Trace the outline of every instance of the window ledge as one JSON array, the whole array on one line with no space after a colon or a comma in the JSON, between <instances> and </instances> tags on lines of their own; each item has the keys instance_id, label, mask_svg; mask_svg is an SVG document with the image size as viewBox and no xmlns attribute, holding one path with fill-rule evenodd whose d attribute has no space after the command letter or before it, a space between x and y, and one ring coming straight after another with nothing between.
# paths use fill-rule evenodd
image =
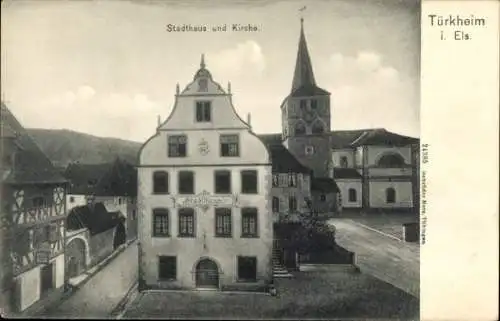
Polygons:
<instances>
[{"instance_id":1,"label":"window ledge","mask_svg":"<svg viewBox=\"0 0 500 321\"><path fill-rule=\"evenodd\" d=\"M175 278L168 278L162 279L164 278L158 278L158 282L173 282L178 280Z\"/></svg>"},{"instance_id":2,"label":"window ledge","mask_svg":"<svg viewBox=\"0 0 500 321\"><path fill-rule=\"evenodd\" d=\"M241 235L241 238L259 238L259 236L257 235Z\"/></svg>"},{"instance_id":3,"label":"window ledge","mask_svg":"<svg viewBox=\"0 0 500 321\"><path fill-rule=\"evenodd\" d=\"M180 234L176 236L179 238L196 238L196 235L184 235L184 234L182 235Z\"/></svg>"},{"instance_id":4,"label":"window ledge","mask_svg":"<svg viewBox=\"0 0 500 321\"><path fill-rule=\"evenodd\" d=\"M152 235L152 238L170 238L170 235Z\"/></svg>"},{"instance_id":5,"label":"window ledge","mask_svg":"<svg viewBox=\"0 0 500 321\"><path fill-rule=\"evenodd\" d=\"M233 236L231 235L215 235L216 238L233 238Z\"/></svg>"},{"instance_id":6,"label":"window ledge","mask_svg":"<svg viewBox=\"0 0 500 321\"><path fill-rule=\"evenodd\" d=\"M237 279L236 282L239 283L258 283L257 279Z\"/></svg>"}]
</instances>

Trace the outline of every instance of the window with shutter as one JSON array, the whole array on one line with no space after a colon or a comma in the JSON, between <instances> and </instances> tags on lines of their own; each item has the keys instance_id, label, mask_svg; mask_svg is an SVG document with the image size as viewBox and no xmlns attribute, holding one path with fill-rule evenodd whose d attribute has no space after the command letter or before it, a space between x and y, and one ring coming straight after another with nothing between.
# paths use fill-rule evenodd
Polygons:
<instances>
[{"instance_id":1,"label":"window with shutter","mask_svg":"<svg viewBox=\"0 0 500 321\"><path fill-rule=\"evenodd\" d=\"M176 271L177 265L177 263L176 256L159 256L158 263L158 278L161 280L175 280L177 275Z\"/></svg>"}]
</instances>

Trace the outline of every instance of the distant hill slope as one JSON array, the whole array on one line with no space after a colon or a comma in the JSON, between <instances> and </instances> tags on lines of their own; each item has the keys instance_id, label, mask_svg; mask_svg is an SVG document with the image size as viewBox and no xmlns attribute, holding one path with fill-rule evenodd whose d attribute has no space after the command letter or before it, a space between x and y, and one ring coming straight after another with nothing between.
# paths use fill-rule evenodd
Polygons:
<instances>
[{"instance_id":1,"label":"distant hill slope","mask_svg":"<svg viewBox=\"0 0 500 321\"><path fill-rule=\"evenodd\" d=\"M112 162L118 157L135 165L138 153L141 143L113 138L108 138L98 137L65 129L61 130L37 129L27 129L28 133L33 137L35 141L57 167L65 167L72 162L78 162L86 164L92 164Z\"/></svg>"}]
</instances>

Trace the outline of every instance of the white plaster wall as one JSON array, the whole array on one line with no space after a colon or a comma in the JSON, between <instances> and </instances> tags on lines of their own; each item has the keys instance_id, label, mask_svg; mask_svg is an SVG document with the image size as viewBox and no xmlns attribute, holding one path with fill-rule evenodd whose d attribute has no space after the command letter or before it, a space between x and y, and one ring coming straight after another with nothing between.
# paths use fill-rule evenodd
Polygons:
<instances>
[{"instance_id":1,"label":"white plaster wall","mask_svg":"<svg viewBox=\"0 0 500 321\"><path fill-rule=\"evenodd\" d=\"M380 157L386 153L397 153L401 155L404 159L406 164L412 164L411 150L410 146L406 147L402 147L380 146L366 146L367 154L368 152L367 159L367 164L364 166L375 166L378 161Z\"/></svg>"},{"instance_id":2,"label":"white plaster wall","mask_svg":"<svg viewBox=\"0 0 500 321\"><path fill-rule=\"evenodd\" d=\"M64 285L65 267L65 256L66 255L62 254L53 259L51 262L54 263L54 285L56 289Z\"/></svg>"},{"instance_id":3,"label":"white plaster wall","mask_svg":"<svg viewBox=\"0 0 500 321\"><path fill-rule=\"evenodd\" d=\"M98 203L103 203L108 212L112 212L119 211L126 217L127 217L128 210L127 208L129 203L129 199L128 197L120 196L96 196L95 198L95 202ZM121 203L120 205L120 201L121 199Z\"/></svg>"},{"instance_id":4,"label":"white plaster wall","mask_svg":"<svg viewBox=\"0 0 500 321\"><path fill-rule=\"evenodd\" d=\"M341 194L341 203L343 208L358 208L362 207L362 183L360 179L336 179L336 182L340 190ZM356 190L357 197L355 202L349 202L349 189L352 188Z\"/></svg>"},{"instance_id":5,"label":"white plaster wall","mask_svg":"<svg viewBox=\"0 0 500 321\"><path fill-rule=\"evenodd\" d=\"M368 171L368 176L372 177L375 176L411 176L413 172L413 168L369 168Z\"/></svg>"},{"instance_id":6,"label":"white plaster wall","mask_svg":"<svg viewBox=\"0 0 500 321\"><path fill-rule=\"evenodd\" d=\"M40 266L36 266L36 267L19 275L16 279L17 282L20 282L20 307L21 311L27 308L39 300L40 296Z\"/></svg>"},{"instance_id":7,"label":"white plaster wall","mask_svg":"<svg viewBox=\"0 0 500 321\"><path fill-rule=\"evenodd\" d=\"M173 208L173 201L168 195L152 195L152 178L155 168L139 168L139 195L138 200L139 236L143 252L143 270L145 274L145 279L148 284L158 284L158 255L172 255L177 256L177 267L178 279L174 282L168 282L163 286L195 287L192 271L193 266L200 257L207 256L216 260L220 265L224 273L221 277L221 282L226 284L236 281L236 259L237 255L257 256L258 268L258 275L262 278L270 277L270 263L273 237L272 230L272 219L270 193L270 181L265 179L266 175L270 175L270 166L249 167L245 166L231 167L232 173L232 187L234 192L239 194L241 183L240 170L254 169L258 171L258 195L239 195L238 207L232 208L233 238L221 238L215 237L215 212L213 206L205 212L199 208L195 208L195 238L178 238L178 226L177 209ZM170 212L170 238L152 238L152 210L158 207L168 208ZM241 238L241 208L245 206L258 208L258 222L259 238ZM213 177L214 170L222 168L217 166L189 168L195 172L195 195L205 190L213 195L214 184ZM172 197L180 197L176 194L177 188L177 168L163 168L170 173L170 190L175 193ZM227 206L231 206L232 202L228 201ZM203 246L206 239L207 248Z\"/></svg>"},{"instance_id":8,"label":"white plaster wall","mask_svg":"<svg viewBox=\"0 0 500 321\"><path fill-rule=\"evenodd\" d=\"M370 207L379 208L411 208L413 205L412 184L411 181L402 181L404 182L396 181L391 182L389 181L377 181L373 182L369 182L369 195ZM386 189L390 187L394 188L396 192L396 199L395 203L386 203Z\"/></svg>"},{"instance_id":9,"label":"white plaster wall","mask_svg":"<svg viewBox=\"0 0 500 321\"><path fill-rule=\"evenodd\" d=\"M82 206L87 204L87 202L85 198L85 195L69 194L67 194L66 197L66 211L68 212L73 208L78 206ZM70 202L71 197L75 198L73 202Z\"/></svg>"},{"instance_id":10,"label":"white plaster wall","mask_svg":"<svg viewBox=\"0 0 500 321\"><path fill-rule=\"evenodd\" d=\"M270 192L271 188L271 167L267 149L261 140L250 131L250 126L240 118L232 104L231 97L214 81L208 79L208 91L198 92L197 79L191 83L176 97L173 110L164 123L159 126L157 133L144 144L140 152L138 174L138 195L137 204L139 224L139 236L142 252L141 266L146 283L167 287L195 287L193 268L200 257L209 257L214 259L222 270L221 283L229 283L235 281L236 255L257 256L257 270L258 278L269 280L272 276L271 257L273 235ZM232 192L239 195L238 207L232 208L233 238L215 238L215 218L213 206L206 211L195 207L195 238L177 238L178 225L177 211L171 198L166 195L152 195L154 170L163 170L169 172L169 191L173 197L177 197L178 172L182 170L194 171L195 181L195 194L205 191L212 195L214 191L214 170L231 170ZM165 207L170 209L170 238L152 238L152 210L156 207ZM258 208L258 222L259 238L241 238L241 209L244 205ZM177 281L162 284L158 282L158 255L170 255L177 256ZM220 134L239 134L239 157L220 157ZM258 195L241 195L241 180L240 171L249 169L258 171ZM183 134L187 136L187 157L168 157L168 136ZM211 122L195 122L196 100L211 101ZM206 154L201 153L199 147L202 143L209 147Z\"/></svg>"}]
</instances>

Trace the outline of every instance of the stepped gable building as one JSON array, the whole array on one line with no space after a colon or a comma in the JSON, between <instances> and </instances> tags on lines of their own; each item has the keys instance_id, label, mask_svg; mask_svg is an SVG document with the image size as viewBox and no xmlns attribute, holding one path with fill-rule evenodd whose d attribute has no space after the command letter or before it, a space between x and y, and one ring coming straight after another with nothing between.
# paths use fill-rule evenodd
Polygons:
<instances>
[{"instance_id":1,"label":"stepped gable building","mask_svg":"<svg viewBox=\"0 0 500 321\"><path fill-rule=\"evenodd\" d=\"M53 166L49 159L37 145L2 101L0 114L1 152L1 166L0 170L1 188L1 229L0 276L1 282L0 305L6 314L20 312L32 307L39 307L48 301L47 299L63 289L65 268L65 244L64 240L66 215L65 198L67 181Z\"/></svg>"},{"instance_id":2,"label":"stepped gable building","mask_svg":"<svg viewBox=\"0 0 500 321\"><path fill-rule=\"evenodd\" d=\"M233 105L230 85L226 91L215 81L206 66L202 55L201 64L192 81L181 91L177 88L173 110L167 119L157 127L157 133L144 143L140 151L138 164L139 248L139 288L182 288L191 289L195 288L253 290L265 289L272 279L273 218L269 215L271 184L271 163L269 153L264 144L251 130L250 125L239 117Z\"/></svg>"}]
</instances>

